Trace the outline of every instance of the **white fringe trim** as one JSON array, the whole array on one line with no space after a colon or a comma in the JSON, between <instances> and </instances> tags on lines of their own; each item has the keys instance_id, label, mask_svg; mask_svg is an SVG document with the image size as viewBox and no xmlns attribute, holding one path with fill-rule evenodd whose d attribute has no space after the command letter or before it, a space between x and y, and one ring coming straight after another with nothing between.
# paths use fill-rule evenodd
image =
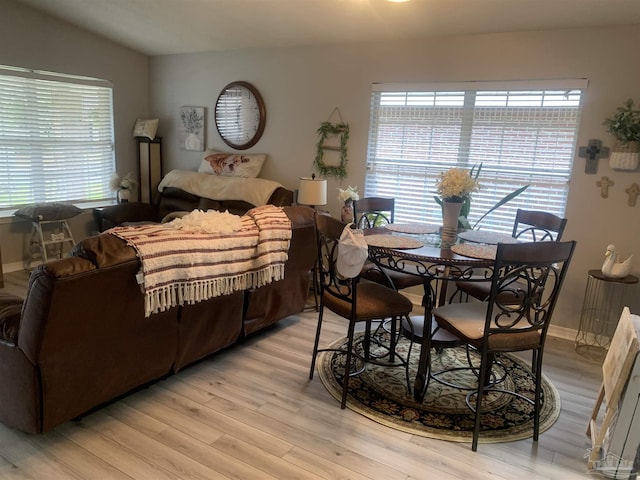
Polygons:
<instances>
[{"instance_id":1,"label":"white fringe trim","mask_svg":"<svg viewBox=\"0 0 640 480\"><path fill-rule=\"evenodd\" d=\"M238 291L259 287L284 278L284 265L271 265L254 272L249 272L227 277L220 277L194 282L178 282L162 287L155 288L145 293L145 317L149 317L151 314L161 312L182 304L193 304L213 297L225 295Z\"/></svg>"}]
</instances>

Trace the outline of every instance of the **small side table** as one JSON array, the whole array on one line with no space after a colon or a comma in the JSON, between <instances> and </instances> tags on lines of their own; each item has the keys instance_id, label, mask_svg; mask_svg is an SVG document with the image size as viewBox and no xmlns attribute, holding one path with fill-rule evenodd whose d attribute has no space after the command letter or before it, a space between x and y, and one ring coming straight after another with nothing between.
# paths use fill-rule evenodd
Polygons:
<instances>
[{"instance_id":1,"label":"small side table","mask_svg":"<svg viewBox=\"0 0 640 480\"><path fill-rule=\"evenodd\" d=\"M579 327L575 342L576 352L597 360L603 359L608 349L622 311L627 304L626 302L639 280L637 276L629 275L623 278L612 278L604 276L600 270L589 270L587 283Z\"/></svg>"},{"instance_id":2,"label":"small side table","mask_svg":"<svg viewBox=\"0 0 640 480\"><path fill-rule=\"evenodd\" d=\"M64 246L67 242L69 247L73 247L75 242L69 225L67 219L51 220L42 220L38 218L32 221L32 233L28 251L25 257L24 264L25 270L31 270L31 262L39 256L43 264L50 261L48 248L50 245L56 248L56 258L61 259L63 256ZM43 232L43 228L55 228L57 233L47 232L48 236L47 238Z\"/></svg>"}]
</instances>

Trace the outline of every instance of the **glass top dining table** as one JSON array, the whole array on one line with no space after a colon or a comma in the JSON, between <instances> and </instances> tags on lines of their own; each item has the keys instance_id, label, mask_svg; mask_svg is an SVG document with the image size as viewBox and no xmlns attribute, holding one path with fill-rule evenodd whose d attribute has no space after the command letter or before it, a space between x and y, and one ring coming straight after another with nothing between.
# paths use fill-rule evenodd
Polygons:
<instances>
[{"instance_id":1,"label":"glass top dining table","mask_svg":"<svg viewBox=\"0 0 640 480\"><path fill-rule=\"evenodd\" d=\"M494 264L496 244L476 243L459 239L453 246L442 246L438 232L412 234L400 233L397 229L377 228L363 230L369 249L369 259L384 271L384 268L419 276L423 279L424 291L423 298L424 316L420 341L420 354L413 392L416 401L422 402L428 385L431 353L429 348L432 344L432 329L423 327L432 324L432 309L446 302L447 294L447 283L454 280L477 281L486 281L487 275L478 275L478 271L485 271L489 275ZM498 234L495 238L500 238L502 234Z\"/></svg>"}]
</instances>

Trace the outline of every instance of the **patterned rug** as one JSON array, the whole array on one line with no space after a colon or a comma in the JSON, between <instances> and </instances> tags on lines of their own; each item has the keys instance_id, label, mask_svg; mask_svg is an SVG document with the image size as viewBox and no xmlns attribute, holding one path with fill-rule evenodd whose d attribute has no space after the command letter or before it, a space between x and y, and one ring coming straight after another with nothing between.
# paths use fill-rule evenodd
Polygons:
<instances>
[{"instance_id":1,"label":"patterned rug","mask_svg":"<svg viewBox=\"0 0 640 480\"><path fill-rule=\"evenodd\" d=\"M383 366L367 363L365 371L350 378L347 407L352 410L384 425L416 435L458 442L470 442L472 438L474 415L464 402L468 391L451 387L431 379L423 402L419 405L408 392L404 366ZM533 406L527 402L508 394L493 392L484 397L479 443L491 443L513 441L533 437ZM508 374L501 388L514 391L532 399L534 394L534 378L528 363L512 354L501 354L499 360ZM321 381L334 398L341 400L345 354L328 351L319 355L318 370ZM560 398L557 390L543 374L543 396L540 420L540 433L549 429L558 418L560 411ZM446 368L468 366L465 347L443 349L432 358L434 373ZM471 385L475 390L476 378L472 371L467 369L449 373L439 378L460 386ZM414 345L410 361L410 376L412 389L419 355L419 345ZM409 346L409 341L402 337L397 350L404 357ZM387 351L380 347L372 348L372 353L384 362ZM331 344L330 348L339 348L346 345L346 337ZM504 371L501 367L494 367L494 374L501 376ZM478 355L471 353L472 362L479 366ZM358 342L358 349L362 354L362 344Z\"/></svg>"}]
</instances>

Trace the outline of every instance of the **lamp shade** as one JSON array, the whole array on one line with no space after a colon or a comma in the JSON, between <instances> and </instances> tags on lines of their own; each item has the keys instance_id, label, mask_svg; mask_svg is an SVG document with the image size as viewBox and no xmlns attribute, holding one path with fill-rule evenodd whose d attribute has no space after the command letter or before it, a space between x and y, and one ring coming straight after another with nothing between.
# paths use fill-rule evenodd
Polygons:
<instances>
[{"instance_id":1,"label":"lamp shade","mask_svg":"<svg viewBox=\"0 0 640 480\"><path fill-rule=\"evenodd\" d=\"M315 206L327 204L327 181L306 177L301 177L300 179L297 199L297 203L303 205Z\"/></svg>"}]
</instances>

